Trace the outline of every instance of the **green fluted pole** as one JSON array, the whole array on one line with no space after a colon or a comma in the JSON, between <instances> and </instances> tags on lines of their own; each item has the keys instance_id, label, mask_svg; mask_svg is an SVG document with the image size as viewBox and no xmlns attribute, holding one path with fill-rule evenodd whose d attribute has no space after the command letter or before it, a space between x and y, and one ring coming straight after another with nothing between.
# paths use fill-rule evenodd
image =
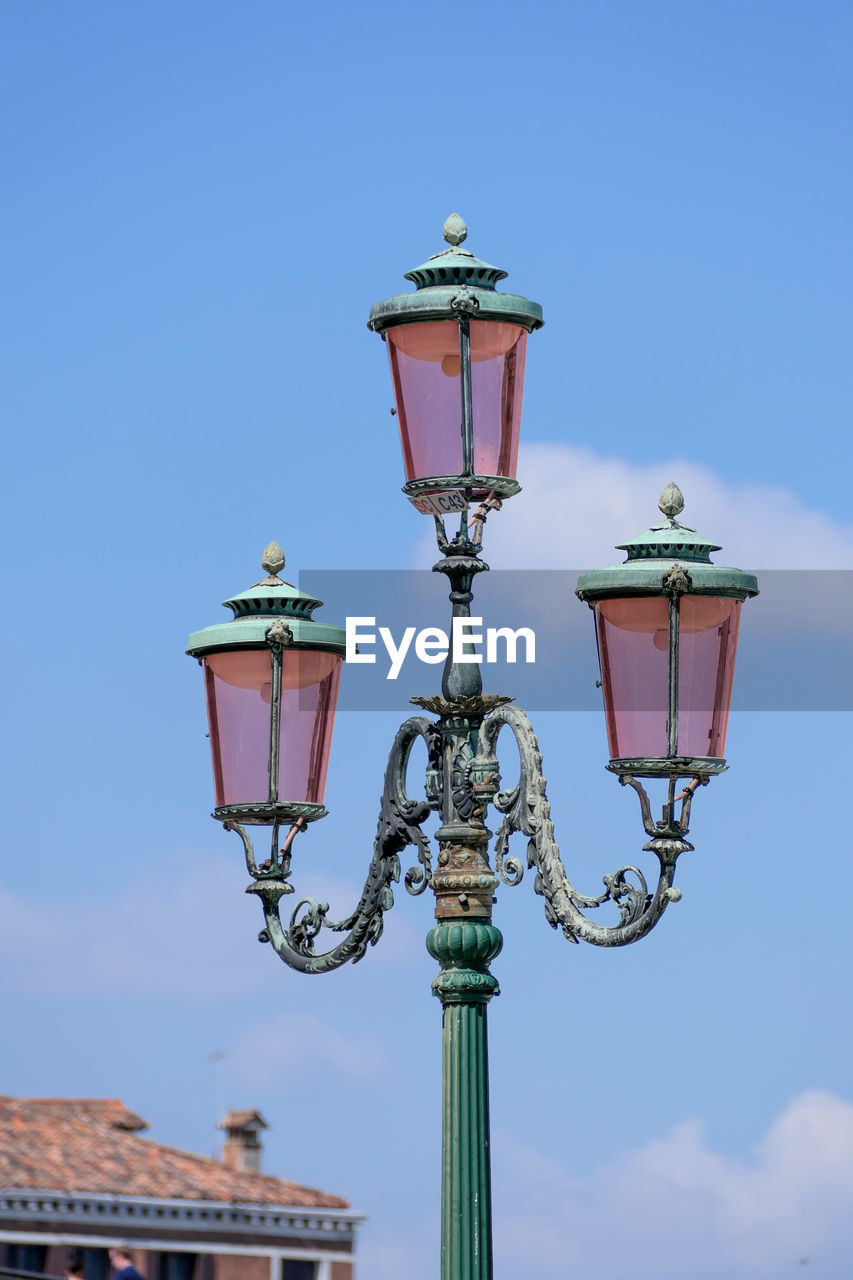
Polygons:
<instances>
[{"instance_id":1,"label":"green fluted pole","mask_svg":"<svg viewBox=\"0 0 853 1280\"><path fill-rule=\"evenodd\" d=\"M442 1162L441 1280L492 1280L491 1198L487 1023L487 1003L498 991L498 982L488 971L488 964L499 952L503 941L499 930L485 919L441 921L429 933L426 946L442 967L431 987L442 1003L442 1072L443 1094Z\"/></svg>"}]
</instances>

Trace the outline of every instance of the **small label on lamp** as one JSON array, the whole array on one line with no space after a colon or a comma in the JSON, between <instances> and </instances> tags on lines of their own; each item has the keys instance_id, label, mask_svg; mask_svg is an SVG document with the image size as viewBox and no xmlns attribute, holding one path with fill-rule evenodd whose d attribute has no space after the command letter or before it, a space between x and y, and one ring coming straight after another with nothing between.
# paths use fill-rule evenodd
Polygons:
<instances>
[{"instance_id":1,"label":"small label on lamp","mask_svg":"<svg viewBox=\"0 0 853 1280\"><path fill-rule=\"evenodd\" d=\"M409 496L409 500L416 509L424 514L435 516L442 516L449 513L466 511L468 505L462 492L458 491L447 491L438 493Z\"/></svg>"}]
</instances>

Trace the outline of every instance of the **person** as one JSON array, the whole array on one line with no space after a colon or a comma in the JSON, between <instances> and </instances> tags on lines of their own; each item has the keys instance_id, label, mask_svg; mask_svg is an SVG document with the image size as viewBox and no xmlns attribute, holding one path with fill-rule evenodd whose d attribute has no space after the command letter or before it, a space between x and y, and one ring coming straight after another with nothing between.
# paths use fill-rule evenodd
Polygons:
<instances>
[{"instance_id":1,"label":"person","mask_svg":"<svg viewBox=\"0 0 853 1280\"><path fill-rule=\"evenodd\" d=\"M146 1280L134 1266L130 1253L124 1245L109 1250L109 1259L114 1271L114 1280Z\"/></svg>"},{"instance_id":2,"label":"person","mask_svg":"<svg viewBox=\"0 0 853 1280\"><path fill-rule=\"evenodd\" d=\"M66 1280L86 1280L82 1266L79 1262L73 1261L67 1264L64 1269Z\"/></svg>"}]
</instances>

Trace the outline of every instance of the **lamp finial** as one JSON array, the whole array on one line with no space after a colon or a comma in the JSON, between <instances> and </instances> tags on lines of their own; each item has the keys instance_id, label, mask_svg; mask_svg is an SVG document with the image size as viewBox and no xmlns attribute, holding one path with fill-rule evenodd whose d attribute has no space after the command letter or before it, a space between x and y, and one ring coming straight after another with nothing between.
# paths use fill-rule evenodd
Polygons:
<instances>
[{"instance_id":1,"label":"lamp finial","mask_svg":"<svg viewBox=\"0 0 853 1280\"><path fill-rule=\"evenodd\" d=\"M466 224L460 215L456 212L452 212L445 221L443 228L443 237L445 241L455 248L466 240L468 232Z\"/></svg>"},{"instance_id":2,"label":"lamp finial","mask_svg":"<svg viewBox=\"0 0 853 1280\"><path fill-rule=\"evenodd\" d=\"M676 482L670 482L661 493L658 504L659 509L669 520L674 522L676 517L684 510L684 497Z\"/></svg>"},{"instance_id":3,"label":"lamp finial","mask_svg":"<svg viewBox=\"0 0 853 1280\"><path fill-rule=\"evenodd\" d=\"M270 576L277 576L285 565L285 557L281 546L275 541L271 541L264 550L262 557L262 567Z\"/></svg>"}]
</instances>

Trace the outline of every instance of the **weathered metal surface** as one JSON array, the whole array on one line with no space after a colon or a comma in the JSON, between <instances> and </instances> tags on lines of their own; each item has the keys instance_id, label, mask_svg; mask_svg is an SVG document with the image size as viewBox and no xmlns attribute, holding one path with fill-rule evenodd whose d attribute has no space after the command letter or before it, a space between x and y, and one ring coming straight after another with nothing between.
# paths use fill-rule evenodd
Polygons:
<instances>
[{"instance_id":1,"label":"weathered metal surface","mask_svg":"<svg viewBox=\"0 0 853 1280\"><path fill-rule=\"evenodd\" d=\"M499 953L502 943L501 933L489 922L467 920L437 923L428 936L427 947L442 968L431 986L442 1004L442 1157L441 1280L492 1280L492 1262L489 1100L487 1030L487 1002L498 993L498 983L488 970L489 962Z\"/></svg>"},{"instance_id":2,"label":"weathered metal surface","mask_svg":"<svg viewBox=\"0 0 853 1280\"><path fill-rule=\"evenodd\" d=\"M267 802L230 804L217 807L212 815L216 820L225 823L241 823L245 825L282 825L288 822L310 823L326 816L328 811L323 804L311 802L277 801Z\"/></svg>"},{"instance_id":3,"label":"weathered metal surface","mask_svg":"<svg viewBox=\"0 0 853 1280\"><path fill-rule=\"evenodd\" d=\"M579 576L576 592L579 598L591 604L598 600L627 595L663 595L670 590L665 581L674 567L689 566L688 590L695 594L723 596L743 600L759 593L755 576L735 568L710 564L710 553L721 549L719 545L697 535L695 530L679 523L674 516L682 511L684 499L677 486L672 482L663 491L658 505L668 520L662 525L654 526L644 533L617 546L628 553L624 564L597 569Z\"/></svg>"},{"instance_id":4,"label":"weathered metal surface","mask_svg":"<svg viewBox=\"0 0 853 1280\"><path fill-rule=\"evenodd\" d=\"M393 326L404 323L455 318L454 302L462 294L467 295L480 318L521 325L529 331L540 328L543 323L541 305L519 295L497 292L495 285L507 275L505 271L479 259L461 246L468 233L459 214L452 214L445 223L443 235L449 247L434 255L425 263L405 273L404 278L415 284L415 292L394 296L376 304L371 309L367 327L380 333Z\"/></svg>"},{"instance_id":5,"label":"weathered metal surface","mask_svg":"<svg viewBox=\"0 0 853 1280\"><path fill-rule=\"evenodd\" d=\"M521 492L521 485L514 479L507 477L487 476L479 474L474 474L469 476L451 475L417 478L408 482L402 487L402 491L406 496L415 497L422 493L455 490L464 490L467 486L477 493L495 494L505 497L513 496Z\"/></svg>"},{"instance_id":6,"label":"weathered metal surface","mask_svg":"<svg viewBox=\"0 0 853 1280\"><path fill-rule=\"evenodd\" d=\"M343 655L345 651L345 629L331 624L314 620L312 616L314 610L322 606L322 602L279 578L276 571L284 567L284 555L279 545L273 541L264 551L261 563L268 576L244 591L223 602L224 607L231 609L233 616L229 622L215 624L190 634L186 652L199 658L208 653L246 647L261 647L270 642L271 619L280 624L273 635L283 636L282 626L289 637L285 642L295 648L320 649Z\"/></svg>"},{"instance_id":7,"label":"weathered metal surface","mask_svg":"<svg viewBox=\"0 0 853 1280\"><path fill-rule=\"evenodd\" d=\"M273 540L268 544L263 553L262 558L262 567L271 578L275 580L285 566L286 562L285 556L283 550L279 544Z\"/></svg>"},{"instance_id":8,"label":"weathered metal surface","mask_svg":"<svg viewBox=\"0 0 853 1280\"><path fill-rule=\"evenodd\" d=\"M675 756L670 758L664 757L640 757L612 758L606 766L607 770L616 774L646 777L705 777L716 776L726 771L728 766L724 758L718 757L697 757Z\"/></svg>"},{"instance_id":9,"label":"weathered metal surface","mask_svg":"<svg viewBox=\"0 0 853 1280\"><path fill-rule=\"evenodd\" d=\"M545 916L554 928L560 927L568 940L575 942L582 940L599 946L622 946L638 940L653 928L669 904L681 896L672 886L677 855L691 847L685 839L689 802L680 822L675 820L672 802L663 822L648 827L646 819L651 822L647 798L640 784L628 779L645 800L644 825L653 838L644 848L656 854L659 862L658 885L650 894L644 874L636 866L626 865L604 877L605 892L595 898L580 893L568 878L555 836L537 739L527 715L519 708L505 706L493 710L481 725L476 759L483 772L498 772L496 750L499 731L507 725L515 738L520 760L520 776L517 786L494 797L495 808L506 815L496 837L496 860L506 883L517 884L524 870L519 860L506 858L510 836L516 831L528 837L527 864L536 871L534 890L545 898ZM609 901L620 907L619 924L605 927L589 919L581 908L595 908Z\"/></svg>"},{"instance_id":10,"label":"weathered metal surface","mask_svg":"<svg viewBox=\"0 0 853 1280\"><path fill-rule=\"evenodd\" d=\"M490 834L483 819L499 781L495 770L478 762L476 751L484 713L482 696L444 701L439 726L442 768L438 791L442 824L435 835L439 845L438 865L432 877L437 925L428 933L427 948L441 966L431 988L442 1004L442 1171L441 1280L492 1280L492 1263L487 1034L486 1004L498 991L498 984L488 967L503 945L500 932L490 923L497 879L488 862Z\"/></svg>"},{"instance_id":11,"label":"weathered metal surface","mask_svg":"<svg viewBox=\"0 0 853 1280\"><path fill-rule=\"evenodd\" d=\"M368 946L376 944L383 930L383 914L394 905L392 885L400 880L400 854L407 845L416 845L420 865L407 871L405 881L408 891L417 892L429 882L432 873L429 844L419 825L428 815L435 802L428 799L413 801L406 792L406 771L411 748L419 736L425 739L431 760L440 752L435 723L422 717L413 717L403 724L397 734L389 758L374 850L361 898L353 914L338 922L328 919L329 904L312 898L302 898L293 908L287 926L281 921L280 898L292 892L290 844L284 852L278 849L278 826L273 829L273 850L267 863L257 864L250 835L242 825L232 821L227 825L241 836L252 883L247 890L262 899L265 926L259 940L271 943L278 956L290 967L305 973L323 973L362 958ZM346 936L326 953L316 950L316 941L324 930Z\"/></svg>"}]
</instances>

